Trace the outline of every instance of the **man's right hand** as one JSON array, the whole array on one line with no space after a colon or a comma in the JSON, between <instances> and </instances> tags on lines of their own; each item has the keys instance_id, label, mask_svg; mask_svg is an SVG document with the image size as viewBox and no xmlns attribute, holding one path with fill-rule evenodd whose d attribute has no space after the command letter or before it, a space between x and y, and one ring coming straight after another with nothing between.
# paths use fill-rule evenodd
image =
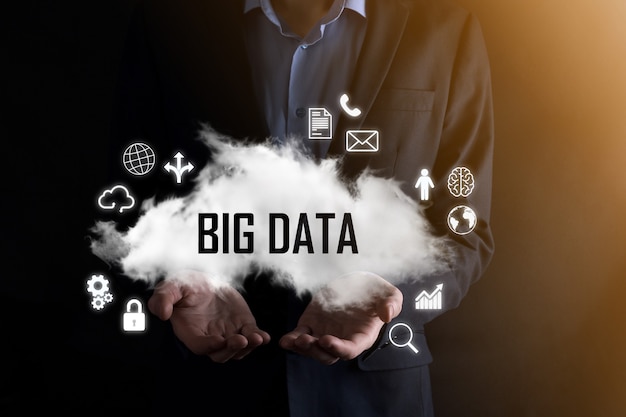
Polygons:
<instances>
[{"instance_id":1,"label":"man's right hand","mask_svg":"<svg viewBox=\"0 0 626 417\"><path fill-rule=\"evenodd\" d=\"M163 320L170 320L175 334L192 352L198 355L208 355L213 361L222 363L232 359L242 359L256 347L268 343L270 339L269 334L259 329L253 316L246 302L238 291L227 285L217 287L201 279L196 279L190 284L173 279L160 282L156 287L148 303L149 310Z\"/></svg>"}]
</instances>

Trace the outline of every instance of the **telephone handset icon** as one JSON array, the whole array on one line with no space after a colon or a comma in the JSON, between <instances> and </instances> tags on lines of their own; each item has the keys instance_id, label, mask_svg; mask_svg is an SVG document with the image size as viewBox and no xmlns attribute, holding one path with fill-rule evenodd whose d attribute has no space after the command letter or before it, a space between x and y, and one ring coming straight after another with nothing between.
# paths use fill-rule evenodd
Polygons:
<instances>
[{"instance_id":1,"label":"telephone handset icon","mask_svg":"<svg viewBox=\"0 0 626 417\"><path fill-rule=\"evenodd\" d=\"M361 110L358 108L352 108L348 106L348 104L349 98L347 94L343 94L340 98L340 103L341 107L345 113L352 117L357 117L361 115Z\"/></svg>"}]
</instances>

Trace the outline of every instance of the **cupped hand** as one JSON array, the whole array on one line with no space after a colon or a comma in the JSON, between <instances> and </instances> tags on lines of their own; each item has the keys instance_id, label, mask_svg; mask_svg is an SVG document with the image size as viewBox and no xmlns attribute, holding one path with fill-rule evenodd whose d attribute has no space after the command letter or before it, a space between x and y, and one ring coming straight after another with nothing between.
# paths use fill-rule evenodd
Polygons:
<instances>
[{"instance_id":1,"label":"cupped hand","mask_svg":"<svg viewBox=\"0 0 626 417\"><path fill-rule=\"evenodd\" d=\"M242 359L256 347L268 343L270 339L269 334L259 329L253 316L246 302L238 291L227 285L215 285L198 273L192 279L168 279L157 284L148 304L148 309L162 320L170 320L175 335L196 355L208 355L213 361L222 363L232 359ZM189 273L184 277L189 278Z\"/></svg>"},{"instance_id":2,"label":"cupped hand","mask_svg":"<svg viewBox=\"0 0 626 417\"><path fill-rule=\"evenodd\" d=\"M388 323L401 312L403 297L400 290L379 276L368 272L356 272L336 279L316 293L300 318L296 328L282 337L280 341L281 347L315 359L325 364L332 364L340 360L349 360L356 357L374 344L384 323Z\"/></svg>"}]
</instances>

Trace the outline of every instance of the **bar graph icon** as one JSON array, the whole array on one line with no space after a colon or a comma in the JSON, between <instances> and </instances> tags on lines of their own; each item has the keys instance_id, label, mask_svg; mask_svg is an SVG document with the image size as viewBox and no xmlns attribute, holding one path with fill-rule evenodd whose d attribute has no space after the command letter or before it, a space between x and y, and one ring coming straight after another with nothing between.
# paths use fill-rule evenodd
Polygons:
<instances>
[{"instance_id":1,"label":"bar graph icon","mask_svg":"<svg viewBox=\"0 0 626 417\"><path fill-rule=\"evenodd\" d=\"M434 292L433 290L431 294L424 290L415 298L415 306L416 310L442 310L442 295L443 283L436 285Z\"/></svg>"}]
</instances>

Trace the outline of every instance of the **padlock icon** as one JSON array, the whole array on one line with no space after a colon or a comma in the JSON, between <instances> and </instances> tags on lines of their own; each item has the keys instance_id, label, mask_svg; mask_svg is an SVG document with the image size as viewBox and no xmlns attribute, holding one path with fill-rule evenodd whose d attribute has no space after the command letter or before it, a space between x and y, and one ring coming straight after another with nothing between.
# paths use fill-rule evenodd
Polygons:
<instances>
[{"instance_id":1,"label":"padlock icon","mask_svg":"<svg viewBox=\"0 0 626 417\"><path fill-rule=\"evenodd\" d=\"M146 319L145 314L143 311L143 306L140 300L136 299L130 299L126 305L126 311L123 315L123 330L129 332L138 332L145 331L146 327ZM136 311L132 311L134 306L136 306Z\"/></svg>"}]
</instances>

